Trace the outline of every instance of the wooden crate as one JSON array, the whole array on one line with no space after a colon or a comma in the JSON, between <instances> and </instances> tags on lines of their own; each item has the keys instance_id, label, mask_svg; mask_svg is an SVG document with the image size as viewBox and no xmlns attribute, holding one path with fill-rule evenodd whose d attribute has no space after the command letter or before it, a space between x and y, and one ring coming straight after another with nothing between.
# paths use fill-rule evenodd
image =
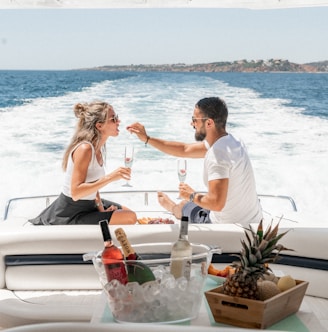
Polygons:
<instances>
[{"instance_id":1,"label":"wooden crate","mask_svg":"<svg viewBox=\"0 0 328 332\"><path fill-rule=\"evenodd\" d=\"M273 297L265 301L253 300L237 297L227 296L222 293L223 286L204 292L214 318L216 322L247 328L263 329L268 327L290 315L298 311L308 286L308 282L299 280L296 280L296 286Z\"/></svg>"}]
</instances>

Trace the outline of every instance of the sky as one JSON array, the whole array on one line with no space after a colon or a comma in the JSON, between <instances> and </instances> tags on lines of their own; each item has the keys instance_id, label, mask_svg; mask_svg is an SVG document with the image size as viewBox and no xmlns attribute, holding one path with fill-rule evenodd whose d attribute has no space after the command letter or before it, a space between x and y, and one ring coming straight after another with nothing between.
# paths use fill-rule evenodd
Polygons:
<instances>
[{"instance_id":1,"label":"sky","mask_svg":"<svg viewBox=\"0 0 328 332\"><path fill-rule=\"evenodd\" d=\"M110 65L166 64L181 63L190 64L239 60L276 59L283 59L298 63L328 60L328 7L265 10L233 9L194 9L190 8L178 9L16 9L0 9L0 70L13 69L55 69L76 69Z\"/></svg>"}]
</instances>

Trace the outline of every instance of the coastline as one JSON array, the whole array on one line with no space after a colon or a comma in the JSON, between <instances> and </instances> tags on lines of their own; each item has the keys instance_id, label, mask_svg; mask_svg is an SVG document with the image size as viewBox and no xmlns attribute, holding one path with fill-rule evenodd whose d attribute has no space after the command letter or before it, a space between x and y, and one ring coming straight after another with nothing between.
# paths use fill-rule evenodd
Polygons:
<instances>
[{"instance_id":1,"label":"coastline","mask_svg":"<svg viewBox=\"0 0 328 332\"><path fill-rule=\"evenodd\" d=\"M145 72L277 72L281 73L285 72L292 73L290 72L301 73L328 73L328 60L303 64L292 63L287 60L277 59L271 59L269 60L238 60L231 62L217 62L198 64L186 64L182 63L174 64L157 64L159 65L152 64L144 65L146 64L133 65L135 64L127 65L108 65L91 68L85 68L80 70L118 71Z\"/></svg>"}]
</instances>

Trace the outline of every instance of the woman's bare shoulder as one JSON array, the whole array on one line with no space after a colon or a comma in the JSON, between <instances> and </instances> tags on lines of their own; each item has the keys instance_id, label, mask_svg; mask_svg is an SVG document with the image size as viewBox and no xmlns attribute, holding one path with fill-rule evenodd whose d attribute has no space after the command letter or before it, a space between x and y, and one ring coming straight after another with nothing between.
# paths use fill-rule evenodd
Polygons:
<instances>
[{"instance_id":1,"label":"woman's bare shoulder","mask_svg":"<svg viewBox=\"0 0 328 332\"><path fill-rule=\"evenodd\" d=\"M75 155L76 156L83 157L85 158L87 157L91 158L93 151L94 150L92 144L87 142L81 142L76 148L73 153L73 159Z\"/></svg>"},{"instance_id":2,"label":"woman's bare shoulder","mask_svg":"<svg viewBox=\"0 0 328 332\"><path fill-rule=\"evenodd\" d=\"M84 151L88 152L93 151L93 147L91 143L87 142L83 142L81 143L77 146L76 150L81 149L79 150Z\"/></svg>"}]
</instances>

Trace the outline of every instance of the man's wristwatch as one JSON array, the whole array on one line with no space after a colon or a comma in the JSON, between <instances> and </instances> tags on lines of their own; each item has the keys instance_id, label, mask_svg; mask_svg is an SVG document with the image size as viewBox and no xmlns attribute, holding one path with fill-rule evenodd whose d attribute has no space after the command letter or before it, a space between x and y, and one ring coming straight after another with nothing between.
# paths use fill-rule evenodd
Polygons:
<instances>
[{"instance_id":1,"label":"man's wristwatch","mask_svg":"<svg viewBox=\"0 0 328 332\"><path fill-rule=\"evenodd\" d=\"M189 198L190 202L193 202L196 194L198 193L194 192L192 193L191 193Z\"/></svg>"}]
</instances>

